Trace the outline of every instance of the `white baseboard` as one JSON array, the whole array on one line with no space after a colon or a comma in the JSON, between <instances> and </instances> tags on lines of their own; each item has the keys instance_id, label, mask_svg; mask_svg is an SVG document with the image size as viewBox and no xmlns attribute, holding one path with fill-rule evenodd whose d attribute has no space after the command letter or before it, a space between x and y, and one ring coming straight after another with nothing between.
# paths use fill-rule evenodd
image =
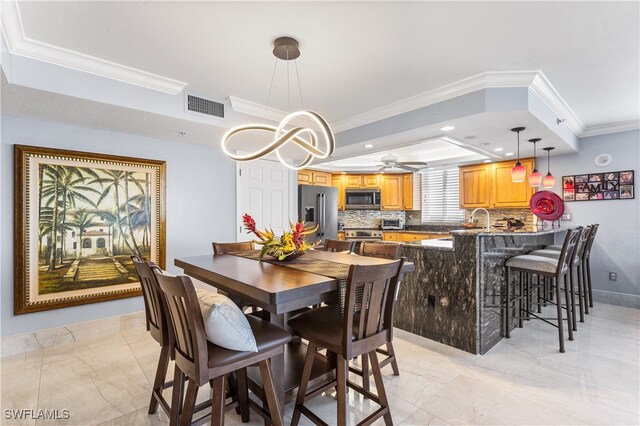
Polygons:
<instances>
[{"instance_id":1,"label":"white baseboard","mask_svg":"<svg viewBox=\"0 0 640 426\"><path fill-rule=\"evenodd\" d=\"M608 304L640 309L640 295L627 294L621 293L611 292L603 290L593 289L593 294L594 302L599 303L604 303Z\"/></svg>"}]
</instances>

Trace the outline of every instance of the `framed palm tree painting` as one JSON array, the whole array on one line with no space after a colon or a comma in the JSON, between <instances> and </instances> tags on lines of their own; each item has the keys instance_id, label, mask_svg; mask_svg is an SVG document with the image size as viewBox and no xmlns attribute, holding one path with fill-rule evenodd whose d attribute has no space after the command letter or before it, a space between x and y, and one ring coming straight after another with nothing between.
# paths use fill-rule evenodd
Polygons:
<instances>
[{"instance_id":1,"label":"framed palm tree painting","mask_svg":"<svg viewBox=\"0 0 640 426\"><path fill-rule=\"evenodd\" d=\"M14 315L141 295L141 290L131 257L135 255L154 262L164 269L165 257L165 162L161 161L16 145L14 149Z\"/></svg>"}]
</instances>

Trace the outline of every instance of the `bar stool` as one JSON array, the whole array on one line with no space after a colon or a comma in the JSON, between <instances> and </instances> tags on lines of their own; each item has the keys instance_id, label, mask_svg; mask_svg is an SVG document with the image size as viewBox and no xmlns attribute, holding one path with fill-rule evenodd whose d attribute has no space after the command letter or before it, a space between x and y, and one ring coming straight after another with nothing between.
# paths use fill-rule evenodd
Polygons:
<instances>
[{"instance_id":1,"label":"bar stool","mask_svg":"<svg viewBox=\"0 0 640 426\"><path fill-rule=\"evenodd\" d=\"M361 242L359 254L363 256L375 257L392 260L396 260L400 258L401 245L397 244L383 243ZM376 352L386 357L380 363L380 368L382 368L391 363L391 365L394 376L399 376L399 369L395 352L393 345L393 322L388 328L389 335L385 345L387 349L377 348ZM370 384L369 377L372 373L369 367L368 357L362 356L360 360L361 369L350 365L349 370L363 378L363 388L368 391L370 390ZM399 290L402 283L398 282L394 300L397 300ZM393 320L393 314L390 319Z\"/></svg>"},{"instance_id":2,"label":"bar stool","mask_svg":"<svg viewBox=\"0 0 640 426\"><path fill-rule=\"evenodd\" d=\"M181 425L190 425L195 412L202 408L195 404L199 387L209 382L212 389L211 408L211 425L223 425L225 412L241 404L247 404L267 421L276 426L282 425L279 404L274 387L269 362L270 357L284 353L284 345L291 340L291 335L283 329L250 315L246 316L255 337L258 352L244 352L231 350L220 347L206 340L204 325L195 289L189 276L173 276L164 273L154 265L153 270L165 299L174 336L172 344L175 352L175 372L172 405L172 420L178 419ZM258 364L269 409L268 413L248 398L246 368ZM225 375L238 372L239 390L239 402L235 401L225 405ZM188 381L186 393L183 399L183 383L186 376ZM203 416L194 422L198 423L207 416Z\"/></svg>"},{"instance_id":3,"label":"bar stool","mask_svg":"<svg viewBox=\"0 0 640 426\"><path fill-rule=\"evenodd\" d=\"M560 352L564 352L563 315L562 310L567 310L567 317L569 340L573 340L573 330L568 279L567 278L573 253L580 234L580 229L568 229L566 235L560 256L558 260L540 256L528 255L520 255L509 258L505 264L507 268L506 281L505 320L505 337L510 338L512 302L519 301L519 307L518 317L520 321L518 326L522 327L523 312L528 316L524 317L528 319L532 316L558 328L559 348ZM545 298L546 302L555 304L557 309L557 318L544 318L529 311L530 275L535 275L549 278L555 281L556 300L553 302ZM511 277L513 272L525 273L525 279L520 279L520 292L518 296L511 298ZM564 286L565 301L563 307L560 291L562 279ZM557 320L557 325L549 321L550 320ZM527 299L527 306L522 304Z\"/></svg>"},{"instance_id":4,"label":"bar stool","mask_svg":"<svg viewBox=\"0 0 640 426\"><path fill-rule=\"evenodd\" d=\"M340 252L347 251L351 253L355 247L355 241L348 241L338 240L326 239L323 246L324 251L336 252Z\"/></svg>"},{"instance_id":5,"label":"bar stool","mask_svg":"<svg viewBox=\"0 0 640 426\"><path fill-rule=\"evenodd\" d=\"M297 425L302 413L316 424L326 424L304 404L308 398L312 398L333 387L337 387L337 426L347 425L347 386L360 393L380 405L378 409L359 424L371 424L382 416L386 425L393 424L379 364L375 350L386 342L393 312L394 298L399 274L404 261L401 259L388 264L378 265L354 265L350 267L346 288L345 303L342 315L339 305L330 305L300 314L289 320L288 325L301 337L309 342L291 425ZM317 347L326 348L328 357L335 353L336 363L336 378L321 383L314 390L307 392ZM370 360L378 395L373 394L362 387L348 380L348 360L366 354ZM363 297L356 298L356 288L362 291Z\"/></svg>"},{"instance_id":6,"label":"bar stool","mask_svg":"<svg viewBox=\"0 0 640 426\"><path fill-rule=\"evenodd\" d=\"M573 259L570 266L570 270L569 274L571 291L573 292L571 299L572 307L572 319L575 332L577 330L574 295L577 287L578 304L580 311L580 322L584 322L585 314L589 314L588 307L588 300L587 291L583 268L584 266L583 259L587 243L593 228L594 227L590 225L581 229L581 233L575 249ZM561 252L557 250L549 249L540 249L528 254L545 257L559 259ZM574 281L574 270L577 274L577 282Z\"/></svg>"}]
</instances>

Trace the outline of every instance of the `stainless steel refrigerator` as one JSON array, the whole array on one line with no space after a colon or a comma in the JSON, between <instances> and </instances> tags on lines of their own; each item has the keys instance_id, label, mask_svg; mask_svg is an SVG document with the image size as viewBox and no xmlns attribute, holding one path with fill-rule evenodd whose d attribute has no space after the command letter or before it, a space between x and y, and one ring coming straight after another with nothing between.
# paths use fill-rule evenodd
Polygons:
<instances>
[{"instance_id":1,"label":"stainless steel refrigerator","mask_svg":"<svg viewBox=\"0 0 640 426\"><path fill-rule=\"evenodd\" d=\"M298 189L299 219L313 225L318 224L319 226L317 233L308 237L311 242L320 239L323 243L325 239L337 239L338 223L338 197L337 188L322 186L299 185Z\"/></svg>"}]
</instances>

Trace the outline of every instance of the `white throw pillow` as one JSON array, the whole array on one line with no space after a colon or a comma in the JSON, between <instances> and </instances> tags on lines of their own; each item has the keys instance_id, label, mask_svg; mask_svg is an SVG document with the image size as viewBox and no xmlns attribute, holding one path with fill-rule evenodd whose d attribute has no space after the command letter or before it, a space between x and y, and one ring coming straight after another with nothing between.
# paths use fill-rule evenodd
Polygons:
<instances>
[{"instance_id":1,"label":"white throw pillow","mask_svg":"<svg viewBox=\"0 0 640 426\"><path fill-rule=\"evenodd\" d=\"M203 318L205 331L208 340L217 345L232 350L257 352L256 340L248 321L241 309L226 296L213 292L200 289L196 289Z\"/></svg>"}]
</instances>

